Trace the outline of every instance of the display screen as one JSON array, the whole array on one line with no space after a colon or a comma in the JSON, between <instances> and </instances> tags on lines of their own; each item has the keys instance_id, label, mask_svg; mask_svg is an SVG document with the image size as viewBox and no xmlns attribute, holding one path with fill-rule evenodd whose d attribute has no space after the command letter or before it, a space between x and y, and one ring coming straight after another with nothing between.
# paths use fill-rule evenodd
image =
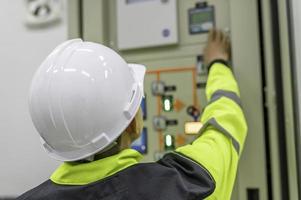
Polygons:
<instances>
[{"instance_id":1,"label":"display screen","mask_svg":"<svg viewBox=\"0 0 301 200\"><path fill-rule=\"evenodd\" d=\"M205 12L197 12L192 14L191 19L191 23L194 24L204 23L205 22L212 21L213 17L212 16L212 12L207 11Z\"/></svg>"}]
</instances>

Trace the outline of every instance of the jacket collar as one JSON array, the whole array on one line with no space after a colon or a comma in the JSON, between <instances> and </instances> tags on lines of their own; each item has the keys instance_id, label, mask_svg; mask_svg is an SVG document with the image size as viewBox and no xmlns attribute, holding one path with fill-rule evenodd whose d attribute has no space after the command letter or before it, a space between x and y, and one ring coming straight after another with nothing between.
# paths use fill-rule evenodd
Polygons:
<instances>
[{"instance_id":1,"label":"jacket collar","mask_svg":"<svg viewBox=\"0 0 301 200\"><path fill-rule=\"evenodd\" d=\"M115 155L98 160L92 162L84 163L72 162L64 163L51 175L50 179L55 183L63 185L85 185L90 183L95 182L110 176L126 168L138 163L143 157L141 154L134 150L130 149L126 149Z\"/></svg>"}]
</instances>

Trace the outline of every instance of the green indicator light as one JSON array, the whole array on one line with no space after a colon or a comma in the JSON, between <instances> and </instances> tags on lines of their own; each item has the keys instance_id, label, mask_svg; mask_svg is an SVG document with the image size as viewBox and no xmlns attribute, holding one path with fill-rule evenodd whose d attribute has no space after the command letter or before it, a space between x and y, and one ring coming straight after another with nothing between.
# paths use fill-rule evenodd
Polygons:
<instances>
[{"instance_id":1,"label":"green indicator light","mask_svg":"<svg viewBox=\"0 0 301 200\"><path fill-rule=\"evenodd\" d=\"M163 96L162 99L163 110L166 112L170 112L173 111L173 96L169 95L170 96Z\"/></svg>"},{"instance_id":2,"label":"green indicator light","mask_svg":"<svg viewBox=\"0 0 301 200\"><path fill-rule=\"evenodd\" d=\"M175 144L174 137L175 136L171 135L167 134L169 135L165 135L164 141L165 151L174 150L175 148Z\"/></svg>"}]
</instances>

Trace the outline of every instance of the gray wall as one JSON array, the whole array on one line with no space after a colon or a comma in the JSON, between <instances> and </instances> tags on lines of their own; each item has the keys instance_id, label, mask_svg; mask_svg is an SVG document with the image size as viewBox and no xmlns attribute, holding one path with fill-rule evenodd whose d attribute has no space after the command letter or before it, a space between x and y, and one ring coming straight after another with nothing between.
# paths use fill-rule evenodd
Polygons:
<instances>
[{"instance_id":1,"label":"gray wall","mask_svg":"<svg viewBox=\"0 0 301 200\"><path fill-rule=\"evenodd\" d=\"M7 196L16 196L37 185L48 178L51 173L56 167L58 163L47 157L40 145L38 135L31 122L28 110L27 100L28 90L33 73L48 53L59 43L63 41L67 38L67 24L66 20L62 23L55 26L36 30L29 29L24 25L25 17L24 1L1 0L0 5L0 102L0 197Z\"/></svg>"}]
</instances>

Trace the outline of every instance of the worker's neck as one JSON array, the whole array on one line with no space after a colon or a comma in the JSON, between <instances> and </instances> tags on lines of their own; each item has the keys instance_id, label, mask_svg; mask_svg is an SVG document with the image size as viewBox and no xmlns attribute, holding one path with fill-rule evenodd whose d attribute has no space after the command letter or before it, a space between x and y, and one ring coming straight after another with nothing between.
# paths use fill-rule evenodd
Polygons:
<instances>
[{"instance_id":1,"label":"worker's neck","mask_svg":"<svg viewBox=\"0 0 301 200\"><path fill-rule=\"evenodd\" d=\"M124 150L130 148L132 141L128 134L127 133L123 133L117 140L117 144L111 148L104 152L95 155L94 160L98 160L101 159L115 155Z\"/></svg>"}]
</instances>

